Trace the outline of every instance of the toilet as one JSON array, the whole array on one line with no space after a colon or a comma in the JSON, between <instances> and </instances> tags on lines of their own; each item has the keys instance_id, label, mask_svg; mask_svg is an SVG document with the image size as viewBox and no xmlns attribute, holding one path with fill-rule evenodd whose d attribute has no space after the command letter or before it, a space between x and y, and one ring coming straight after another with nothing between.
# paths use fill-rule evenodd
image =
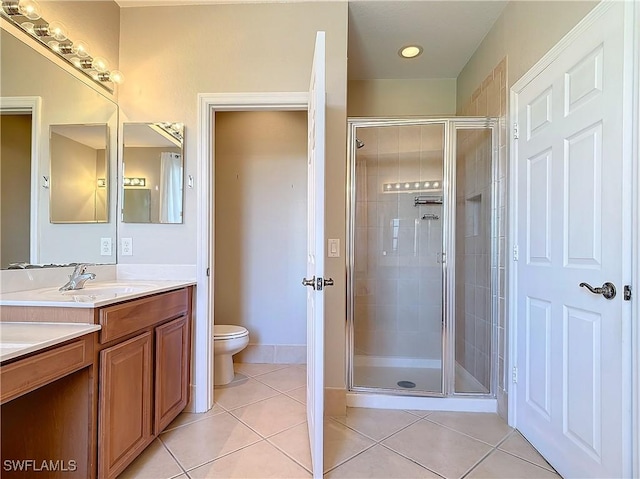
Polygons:
<instances>
[{"instance_id":1,"label":"toilet","mask_svg":"<svg viewBox=\"0 0 640 479\"><path fill-rule=\"evenodd\" d=\"M249 335L248 330L243 327L234 325L214 325L214 386L224 385L230 383L234 377L233 361L232 356L245 348L249 342Z\"/></svg>"}]
</instances>

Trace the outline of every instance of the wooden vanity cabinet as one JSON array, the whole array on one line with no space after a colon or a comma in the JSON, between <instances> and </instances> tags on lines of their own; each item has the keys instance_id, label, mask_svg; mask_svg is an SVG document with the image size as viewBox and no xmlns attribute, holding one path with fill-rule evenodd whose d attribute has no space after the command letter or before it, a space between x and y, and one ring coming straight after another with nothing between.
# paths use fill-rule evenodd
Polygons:
<instances>
[{"instance_id":1,"label":"wooden vanity cabinet","mask_svg":"<svg viewBox=\"0 0 640 479\"><path fill-rule=\"evenodd\" d=\"M186 406L189 398L190 360L190 332L192 288L188 287L99 309L99 319L102 326L100 333L101 349L99 355L100 366L98 418L98 478L114 478L127 467Z\"/></svg>"}]
</instances>

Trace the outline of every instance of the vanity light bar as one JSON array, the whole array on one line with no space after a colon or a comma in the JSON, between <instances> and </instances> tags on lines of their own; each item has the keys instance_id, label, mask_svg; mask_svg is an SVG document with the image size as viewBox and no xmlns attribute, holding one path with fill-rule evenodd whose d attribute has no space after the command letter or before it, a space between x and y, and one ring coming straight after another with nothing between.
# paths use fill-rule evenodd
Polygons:
<instances>
[{"instance_id":1,"label":"vanity light bar","mask_svg":"<svg viewBox=\"0 0 640 479\"><path fill-rule=\"evenodd\" d=\"M421 180L417 181L410 181L394 183L383 183L383 193L415 192L438 190L442 190L442 180Z\"/></svg>"},{"instance_id":2,"label":"vanity light bar","mask_svg":"<svg viewBox=\"0 0 640 479\"><path fill-rule=\"evenodd\" d=\"M0 15L14 25L34 38L40 43L110 92L114 92L111 84L115 83L119 84L124 81L124 76L120 71L116 70L109 71L105 60L99 57L92 57L87 53L87 44L81 41L75 42L68 38L66 27L60 22L55 21L49 22L40 16L40 6L33 0L2 0L0 10Z\"/></svg>"},{"instance_id":3,"label":"vanity light bar","mask_svg":"<svg viewBox=\"0 0 640 479\"><path fill-rule=\"evenodd\" d=\"M135 178L131 177L124 177L123 182L124 186L131 186L142 187L146 186L146 178L138 177Z\"/></svg>"}]
</instances>

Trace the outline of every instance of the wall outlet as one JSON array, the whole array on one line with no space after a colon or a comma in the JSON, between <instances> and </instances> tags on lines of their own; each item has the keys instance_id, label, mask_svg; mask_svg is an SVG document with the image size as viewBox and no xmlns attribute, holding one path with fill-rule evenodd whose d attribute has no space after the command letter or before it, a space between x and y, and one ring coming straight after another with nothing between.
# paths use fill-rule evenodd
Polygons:
<instances>
[{"instance_id":1,"label":"wall outlet","mask_svg":"<svg viewBox=\"0 0 640 479\"><path fill-rule=\"evenodd\" d=\"M122 238L122 244L121 242L122 251L122 255L125 256L129 256L133 255L132 238Z\"/></svg>"},{"instance_id":2,"label":"wall outlet","mask_svg":"<svg viewBox=\"0 0 640 479\"><path fill-rule=\"evenodd\" d=\"M105 256L111 256L112 254L112 242L111 238L107 237L105 237L100 239L100 255Z\"/></svg>"}]
</instances>

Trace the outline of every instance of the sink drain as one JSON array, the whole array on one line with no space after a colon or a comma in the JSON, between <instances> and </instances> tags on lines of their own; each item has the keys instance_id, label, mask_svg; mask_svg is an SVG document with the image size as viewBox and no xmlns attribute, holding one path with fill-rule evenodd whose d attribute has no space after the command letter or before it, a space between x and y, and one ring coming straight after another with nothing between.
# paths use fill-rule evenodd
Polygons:
<instances>
[{"instance_id":1,"label":"sink drain","mask_svg":"<svg viewBox=\"0 0 640 479\"><path fill-rule=\"evenodd\" d=\"M416 386L416 384L415 383L410 381L403 380L398 382L397 381L397 385L400 387L405 388L415 388Z\"/></svg>"}]
</instances>

